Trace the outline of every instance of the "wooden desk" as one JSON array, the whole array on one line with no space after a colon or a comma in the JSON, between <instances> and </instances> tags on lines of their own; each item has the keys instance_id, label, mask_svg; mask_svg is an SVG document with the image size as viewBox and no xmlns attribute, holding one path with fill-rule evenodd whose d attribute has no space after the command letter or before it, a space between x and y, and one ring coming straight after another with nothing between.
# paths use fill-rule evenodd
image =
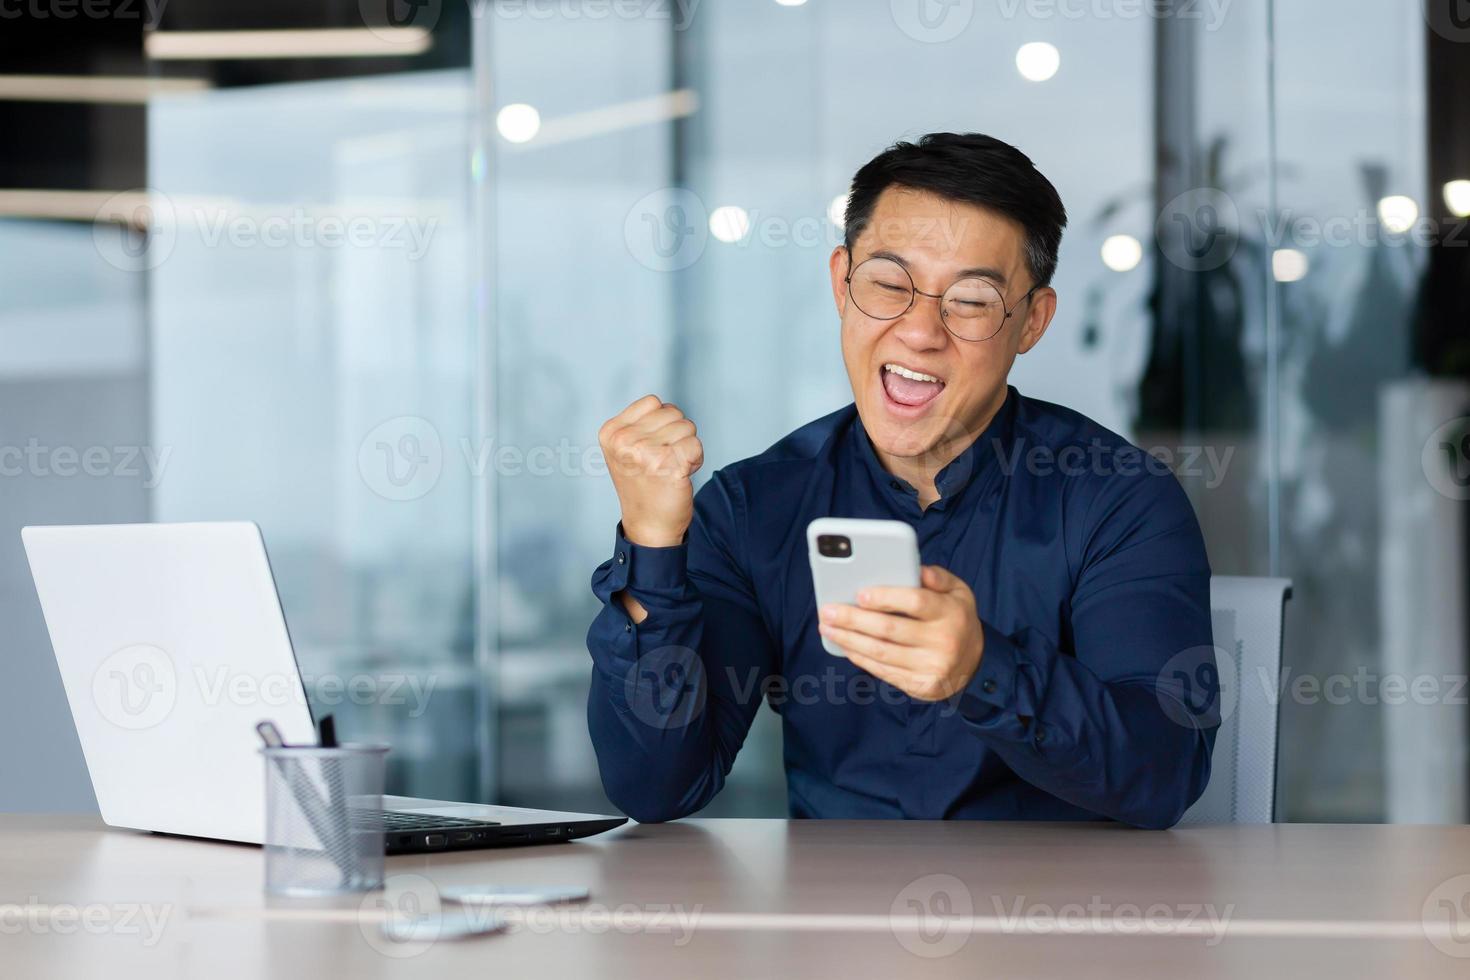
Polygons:
<instances>
[{"instance_id":1,"label":"wooden desk","mask_svg":"<svg viewBox=\"0 0 1470 980\"><path fill-rule=\"evenodd\" d=\"M590 841L546 847L389 858L389 892L329 901L266 899L260 849L105 830L95 818L0 815L0 973L9 978L69 977L474 977L549 980L577 977L875 976L1262 977L1470 977L1470 827L1292 825L1202 828L1156 833L1105 825L708 820L623 828ZM394 945L377 931L387 902L432 902L440 884L494 883L587 885L591 902L522 915L509 933L464 940Z\"/></svg>"}]
</instances>

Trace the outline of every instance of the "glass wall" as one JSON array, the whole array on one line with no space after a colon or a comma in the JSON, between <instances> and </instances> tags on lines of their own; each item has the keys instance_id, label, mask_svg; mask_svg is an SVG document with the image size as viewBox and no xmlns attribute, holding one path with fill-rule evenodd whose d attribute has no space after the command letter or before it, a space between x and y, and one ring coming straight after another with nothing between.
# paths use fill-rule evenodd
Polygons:
<instances>
[{"instance_id":1,"label":"glass wall","mask_svg":"<svg viewBox=\"0 0 1470 980\"><path fill-rule=\"evenodd\" d=\"M1426 209L1423 22L1413 6L1349 0L1329 20L1297 3L935 4L922 0L705 0L697 4L487 2L423 7L434 45L474 51L472 66L292 75L154 96L149 105L149 185L154 227L147 264L152 444L171 450L168 478L151 491L156 519L252 518L263 526L300 656L320 709L338 712L348 735L391 739L396 791L593 810L606 808L585 723L592 569L609 554L618 507L595 443L601 422L648 391L678 402L701 427L708 474L849 401L826 270L852 171L893 141L935 130L982 130L1020 146L1057 185L1072 217L1058 270L1059 313L1043 343L1019 361L1011 380L1029 395L1067 404L1172 460L1201 517L1216 573L1291 576L1285 680L1393 671L1391 619L1414 614L1389 532L1411 509L1390 507L1402 478L1423 489L1423 471L1391 449L1428 438L1409 333L1423 261L1407 209ZM1413 743L1372 692L1337 701L1301 693L1282 685L1281 815L1288 820L1411 818L1390 806L1395 747ZM785 813L779 723L764 710L712 815Z\"/></svg>"},{"instance_id":2,"label":"glass wall","mask_svg":"<svg viewBox=\"0 0 1470 980\"><path fill-rule=\"evenodd\" d=\"M1294 587L1282 685L1281 815L1287 819L1379 819L1387 815L1383 708L1371 691L1339 704L1289 686L1303 674L1317 682L1364 667L1384 673L1379 561L1380 397L1410 370L1407 328L1420 256L1403 235L1318 243L1310 228L1340 216L1377 228L1383 200L1424 201L1423 21L1416 9L1355 0L1329 19L1301 4L931 4L877 1L704 3L695 8L573 5L500 4L478 21L498 109L523 102L542 111L541 134L502 150L496 182L500 434L511 442L592 445L599 422L648 390L676 401L699 423L709 470L764 449L789 430L848 401L825 266L851 172L893 140L935 130L982 130L1021 146L1058 185L1071 216L1057 277L1060 311L1043 344L1018 362L1012 381L1027 394L1068 404L1172 460L1201 517L1217 573L1291 576ZM597 802L595 771L580 711L586 684L582 634L595 611L586 578L607 553L617 507L606 477L579 472L500 478L499 552L503 665L519 691L535 676L538 695L507 706L500 731L504 788L517 801ZM784 804L776 717L764 711L713 813L782 813ZM540 67L576 63L577 74Z\"/></svg>"},{"instance_id":3,"label":"glass wall","mask_svg":"<svg viewBox=\"0 0 1470 980\"><path fill-rule=\"evenodd\" d=\"M679 403L700 427L709 471L760 451L794 428L849 401L826 268L829 250L841 241L844 195L854 169L894 140L936 130L982 130L1021 146L1058 185L1072 217L1056 281L1062 304L1043 345L1019 361L1012 381L1030 395L1066 403L1123 432L1138 433L1147 372L1186 370L1178 360L1151 364L1158 252L1151 248L1157 214L1155 77L1161 30L1146 17L1036 17L958 6L935 21L918 5L862 0L798 5L706 2L688 19L642 7L642 16L575 17L532 5L504 4L476 26L486 35L497 108L529 103L542 112L542 134L502 152L497 177L500 432L505 439L593 445L599 423L649 390ZM596 610L587 579L610 548L617 505L606 476L577 473L500 480L501 639L507 693L536 667L545 691L535 705L502 701L502 770L511 799L587 804L601 800L582 713L588 671L583 634ZM1175 55L1190 72L1218 71L1252 79L1246 100L1200 99L1181 144L1210 136L1230 148L1229 166L1255 175L1247 194L1266 200L1267 134L1264 7L1182 32L1201 56ZM778 720L764 710L711 814L782 814L785 807ZM1253 364L1264 347L1265 293L1261 268L1243 255L1237 278L1254 278L1233 330L1251 338ZM1247 506L1219 536L1230 541L1242 530L1258 539L1243 559L1265 566L1265 522ZM1152 441L1176 447L1185 436L1179 411L1153 419ZM1265 478L1254 463L1238 480L1241 493ZM512 615L537 625L533 640L510 629ZM1220 485L1204 473L1191 489L1202 498ZM538 65L577 63L577 77ZM527 757L553 761L545 769L519 763ZM512 419L524 405L536 406L523 423ZM1238 397L1261 399L1259 386Z\"/></svg>"},{"instance_id":4,"label":"glass wall","mask_svg":"<svg viewBox=\"0 0 1470 980\"><path fill-rule=\"evenodd\" d=\"M1424 586L1412 572L1435 564L1435 548L1463 555L1462 543L1431 530L1428 550L1410 554L1396 575L1390 564L1395 540L1417 549L1405 536L1433 519L1419 490L1433 497L1419 463L1420 450L1444 416L1428 424L1384 425L1395 400L1422 404L1429 388L1412 353L1417 297L1426 255L1425 217L1433 207L1426 184L1425 23L1416 4L1356 3L1346 16L1323 19L1297 3L1277 6L1277 222L1256 232L1273 238L1280 286L1280 412L1276 424L1280 465L1280 569L1295 582L1289 617L1291 686L1302 676L1327 681L1321 690L1288 688L1284 701L1281 791L1288 815L1300 820L1380 820L1396 818L1390 761L1392 720L1426 710L1432 719L1466 711L1452 699L1418 705L1397 703L1385 681L1390 675L1464 672L1463 664L1434 664L1428 646L1414 652L1420 666L1394 661L1395 638L1386 618ZM1451 811L1397 811L1397 819L1464 819L1465 750L1415 736L1396 753L1405 771L1427 766L1446 797L1460 797ZM1465 602L1463 594L1432 613L1420 605L1408 618L1452 616Z\"/></svg>"},{"instance_id":5,"label":"glass wall","mask_svg":"<svg viewBox=\"0 0 1470 980\"><path fill-rule=\"evenodd\" d=\"M391 787L397 792L453 799L479 794L489 751L485 664L477 658L478 596L475 456L479 351L470 73L461 69L211 90L155 99L150 106L149 179L154 232L145 262L149 267L153 439L171 451L169 474L153 494L157 520L252 519L262 526L308 691L318 712L334 712L345 737L390 740Z\"/></svg>"},{"instance_id":6,"label":"glass wall","mask_svg":"<svg viewBox=\"0 0 1470 980\"><path fill-rule=\"evenodd\" d=\"M509 5L477 20L495 102L487 111L497 122L493 160L495 261L491 275L497 352L490 390L494 420L483 452L495 507L500 795L504 802L605 810L584 718L589 665L583 637L595 611L588 585L592 569L610 549L617 516L595 436L611 405L635 389L667 390L674 379L676 301L668 277L636 264L624 233L642 231L628 212L635 199L674 183L674 121L694 107L673 90L671 24L655 18L533 16L530 7ZM520 105L534 109L534 122L517 121Z\"/></svg>"}]
</instances>

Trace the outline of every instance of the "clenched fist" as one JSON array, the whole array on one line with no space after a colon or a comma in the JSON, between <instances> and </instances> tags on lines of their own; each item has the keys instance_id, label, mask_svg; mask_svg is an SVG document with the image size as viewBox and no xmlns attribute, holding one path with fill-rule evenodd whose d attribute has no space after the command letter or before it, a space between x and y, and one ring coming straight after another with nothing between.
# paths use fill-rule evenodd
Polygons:
<instances>
[{"instance_id":1,"label":"clenched fist","mask_svg":"<svg viewBox=\"0 0 1470 980\"><path fill-rule=\"evenodd\" d=\"M703 463L703 451L694 425L677 406L649 394L637 400L600 427L599 440L620 504L624 536L632 543L655 548L680 545L693 518L693 475Z\"/></svg>"}]
</instances>

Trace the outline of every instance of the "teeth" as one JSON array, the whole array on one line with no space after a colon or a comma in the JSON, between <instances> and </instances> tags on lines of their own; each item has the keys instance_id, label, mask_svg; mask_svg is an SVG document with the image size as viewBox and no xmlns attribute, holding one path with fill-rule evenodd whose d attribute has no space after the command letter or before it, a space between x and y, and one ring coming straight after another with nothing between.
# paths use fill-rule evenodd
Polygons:
<instances>
[{"instance_id":1,"label":"teeth","mask_svg":"<svg viewBox=\"0 0 1470 980\"><path fill-rule=\"evenodd\" d=\"M912 380L939 383L940 379L936 377L911 370L899 365L890 363L884 365L884 370Z\"/></svg>"}]
</instances>

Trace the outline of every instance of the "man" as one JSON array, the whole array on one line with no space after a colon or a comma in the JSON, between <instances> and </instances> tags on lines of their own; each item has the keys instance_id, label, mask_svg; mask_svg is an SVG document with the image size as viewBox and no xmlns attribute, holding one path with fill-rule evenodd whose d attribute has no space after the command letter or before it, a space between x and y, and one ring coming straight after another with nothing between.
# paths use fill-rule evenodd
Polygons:
<instances>
[{"instance_id":1,"label":"man","mask_svg":"<svg viewBox=\"0 0 1470 980\"><path fill-rule=\"evenodd\" d=\"M831 282L854 404L798 429L762 454L718 470L696 496L690 479L704 461L695 426L676 406L646 395L604 424L599 436L622 510L613 554L593 575L593 592L605 603L587 635L594 666L588 714L605 790L618 807L641 822L673 819L699 811L720 790L763 698L782 714L790 811L794 817L873 818L1113 819L1144 827L1172 826L1205 788L1217 719L1192 685L1214 670L1208 600L1209 568L1197 520L1174 477L1121 438L1069 409L1023 397L1006 383L1012 363L1039 343L1057 308L1051 281L1066 215L1056 190L1019 150L984 135L935 134L891 147L855 174L846 215L846 240L829 258ZM857 606L815 607L804 531L821 516L897 519L915 527L924 563L921 587L869 589ZM845 659L824 652L823 635L848 653Z\"/></svg>"}]
</instances>

